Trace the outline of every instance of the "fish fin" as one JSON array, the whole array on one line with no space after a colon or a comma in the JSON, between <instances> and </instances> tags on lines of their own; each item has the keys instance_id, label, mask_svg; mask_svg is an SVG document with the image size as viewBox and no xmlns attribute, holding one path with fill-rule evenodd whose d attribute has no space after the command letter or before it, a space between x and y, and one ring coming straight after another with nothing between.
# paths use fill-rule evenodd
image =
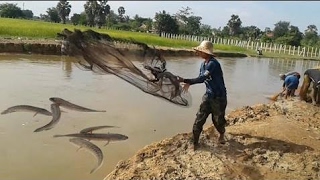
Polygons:
<instances>
[{"instance_id":1,"label":"fish fin","mask_svg":"<svg viewBox=\"0 0 320 180\"><path fill-rule=\"evenodd\" d=\"M76 151L77 152L83 147L79 147Z\"/></svg>"},{"instance_id":2,"label":"fish fin","mask_svg":"<svg viewBox=\"0 0 320 180\"><path fill-rule=\"evenodd\" d=\"M64 113L69 113L63 110L59 110Z\"/></svg>"},{"instance_id":3,"label":"fish fin","mask_svg":"<svg viewBox=\"0 0 320 180\"><path fill-rule=\"evenodd\" d=\"M110 141L109 139L106 144L104 146L108 145Z\"/></svg>"},{"instance_id":4,"label":"fish fin","mask_svg":"<svg viewBox=\"0 0 320 180\"><path fill-rule=\"evenodd\" d=\"M90 174L94 173L97 169L98 168L95 168L91 170L90 173Z\"/></svg>"},{"instance_id":5,"label":"fish fin","mask_svg":"<svg viewBox=\"0 0 320 180\"><path fill-rule=\"evenodd\" d=\"M34 117L39 113L37 112L32 116Z\"/></svg>"}]
</instances>

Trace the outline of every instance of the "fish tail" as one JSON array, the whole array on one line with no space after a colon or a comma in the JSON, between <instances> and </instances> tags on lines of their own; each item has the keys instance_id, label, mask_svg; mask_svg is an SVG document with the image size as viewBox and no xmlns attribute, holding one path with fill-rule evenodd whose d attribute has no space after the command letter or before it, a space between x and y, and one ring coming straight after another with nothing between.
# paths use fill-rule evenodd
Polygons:
<instances>
[{"instance_id":1,"label":"fish tail","mask_svg":"<svg viewBox=\"0 0 320 180\"><path fill-rule=\"evenodd\" d=\"M53 137L63 137L63 135L53 135Z\"/></svg>"},{"instance_id":2,"label":"fish tail","mask_svg":"<svg viewBox=\"0 0 320 180\"><path fill-rule=\"evenodd\" d=\"M95 172L98 168L95 168L91 170L90 173L91 174Z\"/></svg>"},{"instance_id":3,"label":"fish tail","mask_svg":"<svg viewBox=\"0 0 320 180\"><path fill-rule=\"evenodd\" d=\"M95 172L101 167L103 163L101 163L98 165L90 171L90 175L91 174Z\"/></svg>"},{"instance_id":4,"label":"fish tail","mask_svg":"<svg viewBox=\"0 0 320 180\"><path fill-rule=\"evenodd\" d=\"M42 131L42 128L37 128L39 129L34 130L34 132L38 132Z\"/></svg>"}]
</instances>

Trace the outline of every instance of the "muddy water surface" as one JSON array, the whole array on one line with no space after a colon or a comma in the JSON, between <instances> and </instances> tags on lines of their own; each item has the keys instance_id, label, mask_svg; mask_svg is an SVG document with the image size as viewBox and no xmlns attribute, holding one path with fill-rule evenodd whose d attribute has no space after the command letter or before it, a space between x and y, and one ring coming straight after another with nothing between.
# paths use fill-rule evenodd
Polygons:
<instances>
[{"instance_id":1,"label":"muddy water surface","mask_svg":"<svg viewBox=\"0 0 320 180\"><path fill-rule=\"evenodd\" d=\"M61 116L60 122L51 130L34 133L35 129L46 124L52 119L48 116L38 115L34 117L32 113L24 112L18 112L4 115L0 115L0 178L10 180L32 179L37 180L47 179L90 180L103 179L115 166L119 160L129 158L139 149L151 143L176 134L191 131L192 124L202 96L205 90L205 86L201 84L190 87L193 102L191 107L187 108L181 107L145 93L113 75L98 75L88 71L82 71L72 64L72 60L65 57L51 56L19 55L0 55L0 62L0 112L11 106L23 104L41 107L50 110L50 103L49 98L54 96L63 98L76 104L95 109L106 109L106 113L89 113L66 110ZM220 58L224 73L228 94L228 103L227 112L246 105L252 105L258 103L267 103L266 95L271 95L281 90L282 83L279 79L279 73L295 70L302 74L306 69L320 64L318 61L289 60L254 58ZM105 133L109 132L125 134L130 137L127 141L113 142L104 147L105 142L93 142L101 148L104 155L104 162L101 168L93 174L89 174L90 170L96 165L96 160L92 155L83 149L78 151L76 147L69 142L69 138L52 138L56 134L75 133L86 127L100 125L114 125L122 128L101 130L97 132ZM176 58L167 58L167 68L175 74L179 74L183 77L195 77L199 74L200 59L192 58ZM208 119L206 127L212 122Z\"/></svg>"}]
</instances>

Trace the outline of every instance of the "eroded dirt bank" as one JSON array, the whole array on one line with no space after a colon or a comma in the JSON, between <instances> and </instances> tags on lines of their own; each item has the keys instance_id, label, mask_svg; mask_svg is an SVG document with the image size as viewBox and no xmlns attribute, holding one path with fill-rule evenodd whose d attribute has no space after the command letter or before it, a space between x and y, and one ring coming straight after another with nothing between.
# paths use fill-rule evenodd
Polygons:
<instances>
[{"instance_id":1,"label":"eroded dirt bank","mask_svg":"<svg viewBox=\"0 0 320 180\"><path fill-rule=\"evenodd\" d=\"M54 55L61 55L61 40L45 39L21 39L5 38L1 38L0 41L0 53L8 53L31 54ZM157 47L161 51L164 56L195 56L195 52L190 49L167 48L165 47ZM219 57L247 57L247 55L245 54L240 53L222 52L215 52L215 54Z\"/></svg>"},{"instance_id":2,"label":"eroded dirt bank","mask_svg":"<svg viewBox=\"0 0 320 180\"><path fill-rule=\"evenodd\" d=\"M241 180L248 179L256 180L269 179L306 179L313 180L320 179L320 107L316 107L310 104L294 99L294 100L283 101L267 104L261 104L250 107L248 106L232 112L227 117L228 124L227 131L228 144L224 145L217 144L217 134L212 126L208 128L201 134L201 148L194 152L190 146L191 133L179 134L171 138L165 139L147 146L136 153L132 158L119 162L116 167L105 179L111 180L120 179L206 179L237 179Z\"/></svg>"}]
</instances>

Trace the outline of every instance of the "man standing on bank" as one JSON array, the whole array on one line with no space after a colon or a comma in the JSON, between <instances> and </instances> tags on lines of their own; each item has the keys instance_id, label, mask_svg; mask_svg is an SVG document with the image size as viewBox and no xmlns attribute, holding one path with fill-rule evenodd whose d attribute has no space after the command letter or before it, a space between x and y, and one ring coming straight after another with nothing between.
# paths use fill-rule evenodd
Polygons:
<instances>
[{"instance_id":1,"label":"man standing on bank","mask_svg":"<svg viewBox=\"0 0 320 180\"><path fill-rule=\"evenodd\" d=\"M196 50L196 54L204 60L201 64L199 77L191 79L185 79L179 76L177 81L184 82L183 90L187 91L190 85L201 83L205 83L206 87L206 92L202 98L202 102L196 115L196 118L193 127L193 139L194 151L199 147L199 138L201 133L203 129L203 125L205 124L207 118L211 113L213 123L220 135L219 137L219 141L221 144L225 144L225 136L224 138L226 121L225 118L225 111L227 104L227 94L222 71L220 64L215 57L213 53L213 46L212 42L208 41L204 41L198 46L192 49Z\"/></svg>"}]
</instances>

